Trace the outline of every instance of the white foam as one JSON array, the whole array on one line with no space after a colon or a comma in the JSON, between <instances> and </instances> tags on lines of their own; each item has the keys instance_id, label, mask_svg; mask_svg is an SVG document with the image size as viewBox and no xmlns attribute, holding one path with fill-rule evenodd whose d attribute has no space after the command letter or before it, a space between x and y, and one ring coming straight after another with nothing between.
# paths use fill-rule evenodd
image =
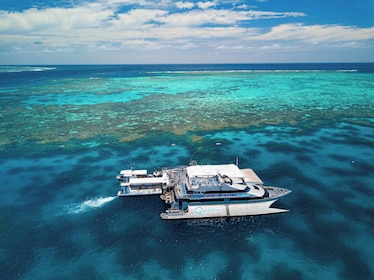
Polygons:
<instances>
[{"instance_id":1,"label":"white foam","mask_svg":"<svg viewBox=\"0 0 374 280\"><path fill-rule=\"evenodd\" d=\"M193 70L185 71L181 70L169 71L150 71L146 73L151 74L197 74L201 73L206 74L213 73L211 74L222 73L300 73L298 72L306 73L323 72L321 73L328 72L358 72L358 70L356 69L345 69L337 70L333 69L329 70L330 69L240 69L236 70Z\"/></svg>"},{"instance_id":2,"label":"white foam","mask_svg":"<svg viewBox=\"0 0 374 280\"><path fill-rule=\"evenodd\" d=\"M111 197L107 197L103 198L104 197L95 198L86 200L79 204L68 207L68 213L71 214L76 214L85 212L91 210L91 209L101 207L108 203L116 198L115 196Z\"/></svg>"},{"instance_id":3,"label":"white foam","mask_svg":"<svg viewBox=\"0 0 374 280\"><path fill-rule=\"evenodd\" d=\"M43 71L54 70L57 68L53 67L42 67L24 66L1 66L0 69L0 73L5 72L5 73L9 73L28 72L38 72Z\"/></svg>"}]
</instances>

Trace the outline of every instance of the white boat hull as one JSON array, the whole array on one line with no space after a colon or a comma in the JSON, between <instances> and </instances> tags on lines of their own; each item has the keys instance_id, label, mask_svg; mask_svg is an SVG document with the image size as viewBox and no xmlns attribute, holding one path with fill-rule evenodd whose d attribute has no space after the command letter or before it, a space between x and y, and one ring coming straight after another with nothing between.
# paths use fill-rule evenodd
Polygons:
<instances>
[{"instance_id":1,"label":"white boat hull","mask_svg":"<svg viewBox=\"0 0 374 280\"><path fill-rule=\"evenodd\" d=\"M163 192L161 188L153 188L155 189L150 189L134 190L130 190L126 192L120 190L117 194L118 197L138 196L147 195L159 195L163 193Z\"/></svg>"},{"instance_id":2,"label":"white boat hull","mask_svg":"<svg viewBox=\"0 0 374 280\"><path fill-rule=\"evenodd\" d=\"M181 210L168 210L160 215L162 219L192 219L201 218L224 217L231 217L244 216L261 215L288 212L289 210L282 209L276 208L269 208L276 200L271 200L269 201L256 202L246 203L235 203L217 204L189 205L185 211Z\"/></svg>"}]
</instances>

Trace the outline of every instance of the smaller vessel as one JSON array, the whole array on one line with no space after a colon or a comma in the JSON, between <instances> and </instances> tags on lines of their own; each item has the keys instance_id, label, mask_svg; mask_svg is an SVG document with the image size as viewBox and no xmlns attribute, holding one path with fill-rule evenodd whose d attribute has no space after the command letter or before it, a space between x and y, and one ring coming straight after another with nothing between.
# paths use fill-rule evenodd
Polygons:
<instances>
[{"instance_id":1,"label":"smaller vessel","mask_svg":"<svg viewBox=\"0 0 374 280\"><path fill-rule=\"evenodd\" d=\"M159 172L155 172L152 174L148 174L146 170L121 170L119 175L115 177L120 181L120 189L117 194L118 197L125 196L152 195L163 194L163 188L168 184L168 179L165 174Z\"/></svg>"}]
</instances>

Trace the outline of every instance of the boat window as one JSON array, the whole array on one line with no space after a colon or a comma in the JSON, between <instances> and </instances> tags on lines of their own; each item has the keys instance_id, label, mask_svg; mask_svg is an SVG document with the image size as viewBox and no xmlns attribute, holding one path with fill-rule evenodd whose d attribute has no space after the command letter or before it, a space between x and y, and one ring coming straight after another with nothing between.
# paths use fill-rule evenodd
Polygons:
<instances>
[{"instance_id":1,"label":"boat window","mask_svg":"<svg viewBox=\"0 0 374 280\"><path fill-rule=\"evenodd\" d=\"M206 190L205 194L206 193L213 194L225 194L225 193L229 194L234 193L232 194L239 193L243 193L243 191L239 190L241 191L234 189L236 190L221 190L219 191L215 190L209 191L211 190ZM246 191L245 189L244 193Z\"/></svg>"},{"instance_id":2,"label":"boat window","mask_svg":"<svg viewBox=\"0 0 374 280\"><path fill-rule=\"evenodd\" d=\"M220 203L225 202L244 201L253 200L257 199L257 200L261 198L262 197L254 196L247 196L245 197L233 197L227 198L223 197L208 199L193 199L194 203L204 203L202 204L209 202L209 203L220 202Z\"/></svg>"},{"instance_id":3,"label":"boat window","mask_svg":"<svg viewBox=\"0 0 374 280\"><path fill-rule=\"evenodd\" d=\"M265 192L263 196L264 197L266 198L269 197L269 193L265 188Z\"/></svg>"}]
</instances>

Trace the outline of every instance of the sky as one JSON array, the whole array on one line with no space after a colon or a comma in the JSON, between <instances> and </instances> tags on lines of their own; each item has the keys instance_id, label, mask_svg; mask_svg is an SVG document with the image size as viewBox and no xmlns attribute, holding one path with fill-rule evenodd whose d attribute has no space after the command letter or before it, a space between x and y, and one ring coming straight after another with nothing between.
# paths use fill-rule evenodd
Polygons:
<instances>
[{"instance_id":1,"label":"sky","mask_svg":"<svg viewBox=\"0 0 374 280\"><path fill-rule=\"evenodd\" d=\"M0 65L23 64L129 64L178 63L283 63L306 62L374 62L374 0L265 0L239 1L216 0L210 1L136 0L0 0Z\"/></svg>"}]
</instances>

